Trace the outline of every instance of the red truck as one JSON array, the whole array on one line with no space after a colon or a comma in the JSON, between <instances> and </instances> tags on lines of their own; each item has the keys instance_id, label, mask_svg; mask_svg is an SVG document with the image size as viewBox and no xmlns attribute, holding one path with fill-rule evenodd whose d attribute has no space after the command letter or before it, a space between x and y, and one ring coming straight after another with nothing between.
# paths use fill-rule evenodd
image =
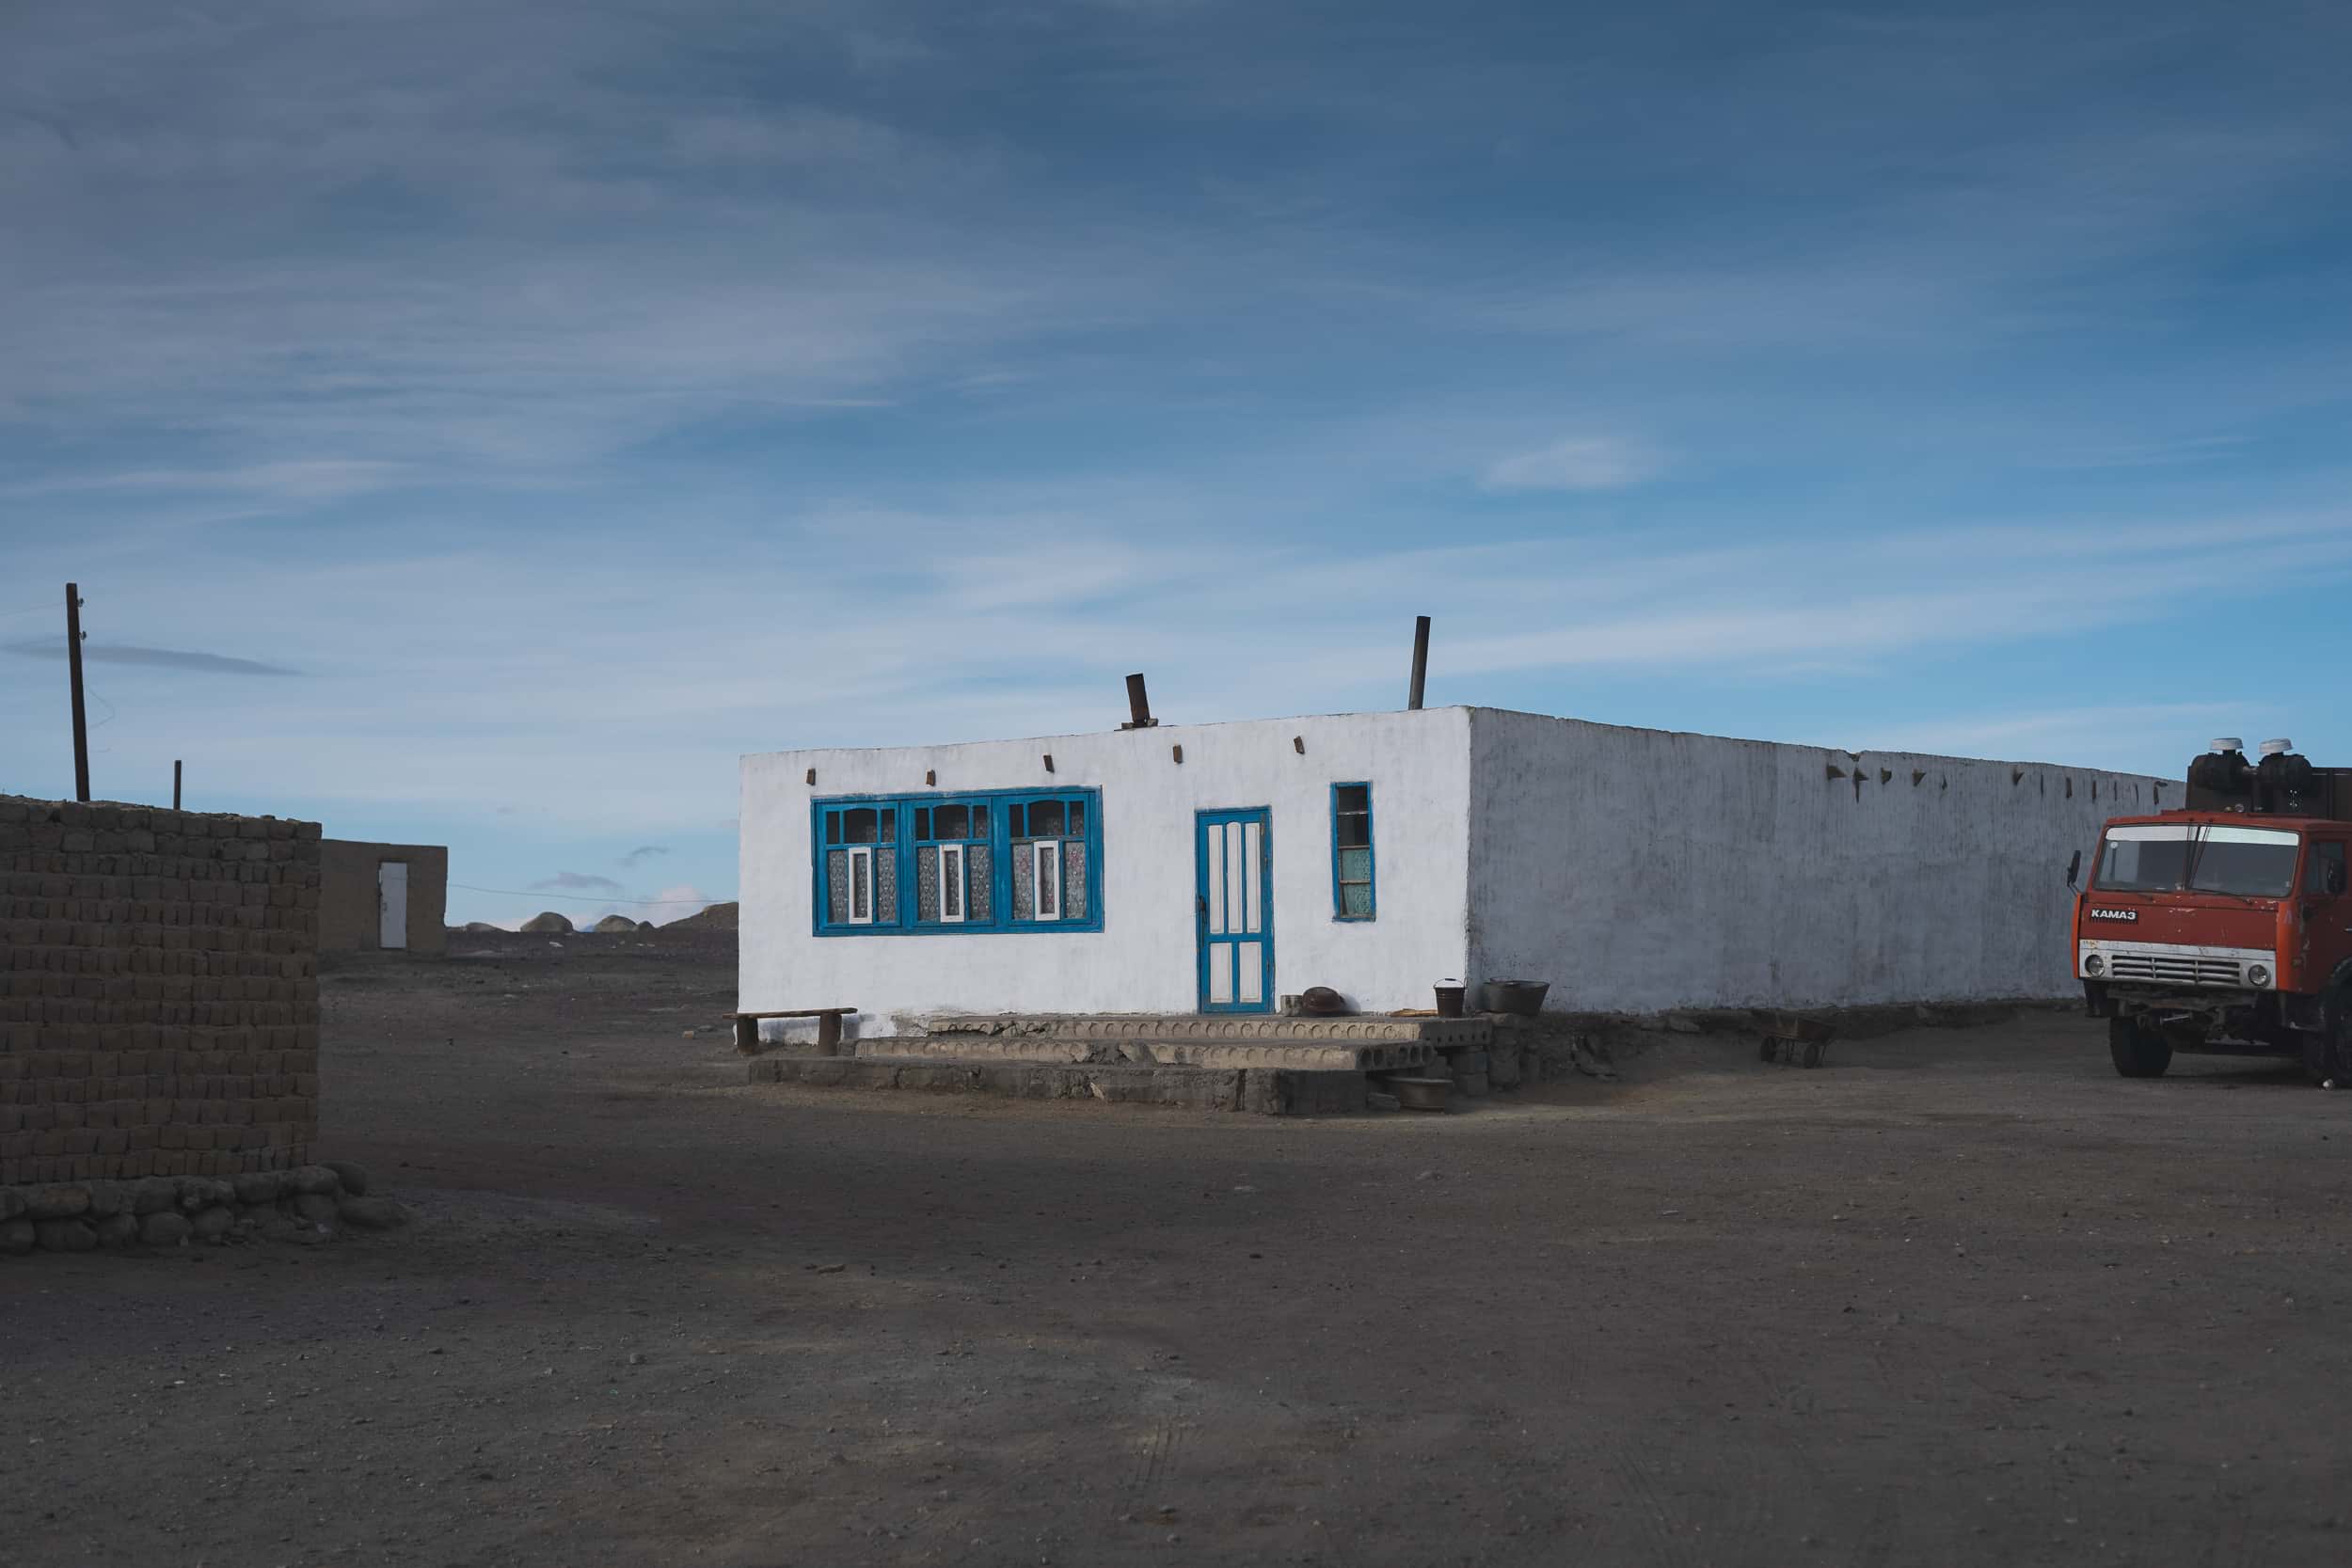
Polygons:
<instances>
[{"instance_id":1,"label":"red truck","mask_svg":"<svg viewBox=\"0 0 2352 1568\"><path fill-rule=\"evenodd\" d=\"M2113 1067L2126 1078L2165 1073L2175 1052L2290 1056L2300 1060L2313 1083L2352 1085L2352 895L2347 895L2347 854L2352 852L2352 768L2315 768L2284 740L2265 742L2259 762L2249 762L2236 738L2223 738L2190 765L2183 809L2110 819L2104 827L2090 879L2074 899L2074 960L2091 1016L2107 1019ZM2068 885L2079 878L2079 852Z\"/></svg>"}]
</instances>

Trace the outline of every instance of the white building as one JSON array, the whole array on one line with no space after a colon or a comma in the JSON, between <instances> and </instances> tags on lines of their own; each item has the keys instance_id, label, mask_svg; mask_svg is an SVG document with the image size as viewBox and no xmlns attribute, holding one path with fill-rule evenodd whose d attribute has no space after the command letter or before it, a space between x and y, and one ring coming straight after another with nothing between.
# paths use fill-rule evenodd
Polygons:
<instances>
[{"instance_id":1,"label":"white building","mask_svg":"<svg viewBox=\"0 0 2352 1568\"><path fill-rule=\"evenodd\" d=\"M1835 751L1608 726L1498 709L1455 707L1133 730L952 746L774 752L742 759L740 1006L747 1010L856 1006L868 1035L937 1013L1262 1012L1311 986L1329 986L1363 1012L1428 1006L1440 978L1548 980L1550 1010L1645 1012L1680 1006L1824 1006L2073 995L2065 867L2108 815L2178 803L2180 786L2157 779L2038 765Z\"/></svg>"}]
</instances>

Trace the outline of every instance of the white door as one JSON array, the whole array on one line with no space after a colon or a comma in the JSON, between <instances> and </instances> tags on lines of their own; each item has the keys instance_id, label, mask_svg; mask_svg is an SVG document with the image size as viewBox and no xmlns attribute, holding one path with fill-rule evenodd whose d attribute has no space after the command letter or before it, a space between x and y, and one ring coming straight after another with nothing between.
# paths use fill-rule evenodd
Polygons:
<instances>
[{"instance_id":1,"label":"white door","mask_svg":"<svg viewBox=\"0 0 2352 1568\"><path fill-rule=\"evenodd\" d=\"M378 878L379 896L379 946L385 949L403 949L406 948L407 863L395 862L379 863Z\"/></svg>"}]
</instances>

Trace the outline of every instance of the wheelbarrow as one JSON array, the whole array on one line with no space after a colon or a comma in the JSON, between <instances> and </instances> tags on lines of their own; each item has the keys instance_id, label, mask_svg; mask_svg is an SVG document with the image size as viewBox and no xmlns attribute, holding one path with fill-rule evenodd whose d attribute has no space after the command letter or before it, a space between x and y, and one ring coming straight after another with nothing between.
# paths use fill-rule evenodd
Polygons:
<instances>
[{"instance_id":1,"label":"wheelbarrow","mask_svg":"<svg viewBox=\"0 0 2352 1568\"><path fill-rule=\"evenodd\" d=\"M1769 1015L1761 1040L1759 1058L1762 1062L1815 1068L1822 1065L1835 1030L1830 1023L1795 1013L1780 1012Z\"/></svg>"}]
</instances>

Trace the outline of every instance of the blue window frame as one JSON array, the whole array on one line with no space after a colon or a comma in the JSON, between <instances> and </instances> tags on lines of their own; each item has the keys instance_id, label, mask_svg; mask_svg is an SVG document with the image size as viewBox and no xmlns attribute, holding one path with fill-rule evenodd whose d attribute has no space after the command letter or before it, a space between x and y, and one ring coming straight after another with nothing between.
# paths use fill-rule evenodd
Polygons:
<instances>
[{"instance_id":1,"label":"blue window frame","mask_svg":"<svg viewBox=\"0 0 2352 1568\"><path fill-rule=\"evenodd\" d=\"M1082 789L842 797L812 801L813 927L818 935L946 934L983 932L1101 931L1101 792Z\"/></svg>"},{"instance_id":2,"label":"blue window frame","mask_svg":"<svg viewBox=\"0 0 2352 1568\"><path fill-rule=\"evenodd\" d=\"M1371 785L1367 783L1338 783L1331 785L1333 919L1343 921L1370 921L1376 918L1375 868Z\"/></svg>"}]
</instances>

